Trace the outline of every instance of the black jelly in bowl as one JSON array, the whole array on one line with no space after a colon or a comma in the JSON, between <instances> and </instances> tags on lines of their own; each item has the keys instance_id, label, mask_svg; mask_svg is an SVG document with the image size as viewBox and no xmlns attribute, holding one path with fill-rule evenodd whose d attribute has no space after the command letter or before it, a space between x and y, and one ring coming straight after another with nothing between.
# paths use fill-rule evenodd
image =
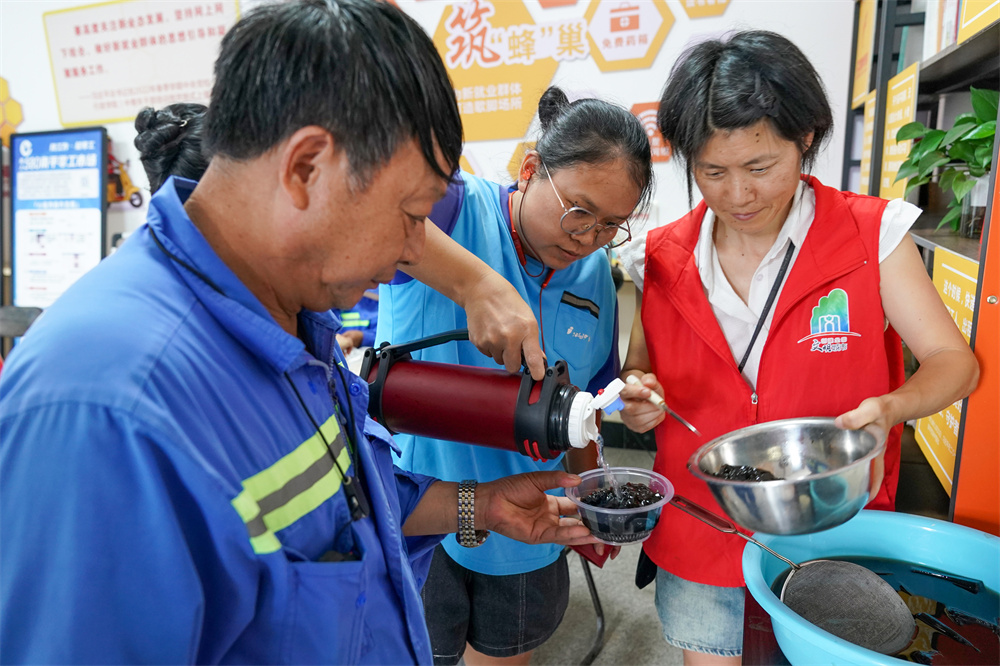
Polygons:
<instances>
[{"instance_id":1,"label":"black jelly in bowl","mask_svg":"<svg viewBox=\"0 0 1000 666\"><path fill-rule=\"evenodd\" d=\"M582 482L578 486L566 489L565 494L578 508L581 519L595 537L606 544L620 545L644 541L658 522L662 508L673 496L673 485L662 475L647 469L626 467L611 467L610 472L621 486L629 483L645 485L663 497L653 504L634 508L616 509L593 506L581 500L592 492L610 487L611 483L603 469L590 470L581 474Z\"/></svg>"}]
</instances>

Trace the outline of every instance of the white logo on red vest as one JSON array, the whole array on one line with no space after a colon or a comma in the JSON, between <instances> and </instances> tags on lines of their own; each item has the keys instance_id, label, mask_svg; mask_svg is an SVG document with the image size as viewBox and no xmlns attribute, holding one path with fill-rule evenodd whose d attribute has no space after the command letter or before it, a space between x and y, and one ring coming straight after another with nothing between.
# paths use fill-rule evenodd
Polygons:
<instances>
[{"instance_id":1,"label":"white logo on red vest","mask_svg":"<svg viewBox=\"0 0 1000 666\"><path fill-rule=\"evenodd\" d=\"M831 353L848 351L848 337L860 337L859 333L851 332L849 316L848 295L843 289L837 288L832 290L828 295L820 298L818 305L813 308L810 323L811 334L799 339L798 344L811 339L810 351L825 353Z\"/></svg>"}]
</instances>

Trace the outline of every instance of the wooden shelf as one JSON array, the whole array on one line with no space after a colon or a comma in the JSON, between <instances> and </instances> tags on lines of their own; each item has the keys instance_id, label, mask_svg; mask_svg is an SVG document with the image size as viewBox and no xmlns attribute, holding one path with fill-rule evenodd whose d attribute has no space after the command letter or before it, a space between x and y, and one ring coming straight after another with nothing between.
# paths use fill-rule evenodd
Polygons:
<instances>
[{"instance_id":1,"label":"wooden shelf","mask_svg":"<svg viewBox=\"0 0 1000 666\"><path fill-rule=\"evenodd\" d=\"M922 214L910 230L911 237L918 246L932 251L940 247L979 262L981 247L979 238L968 238L960 235L947 227L936 229L942 215Z\"/></svg>"},{"instance_id":2,"label":"wooden shelf","mask_svg":"<svg viewBox=\"0 0 1000 666\"><path fill-rule=\"evenodd\" d=\"M921 63L919 70L918 91L920 95L934 95L956 91L965 91L971 86L995 89L1000 89L1000 20L993 23L960 44L953 44Z\"/></svg>"}]
</instances>

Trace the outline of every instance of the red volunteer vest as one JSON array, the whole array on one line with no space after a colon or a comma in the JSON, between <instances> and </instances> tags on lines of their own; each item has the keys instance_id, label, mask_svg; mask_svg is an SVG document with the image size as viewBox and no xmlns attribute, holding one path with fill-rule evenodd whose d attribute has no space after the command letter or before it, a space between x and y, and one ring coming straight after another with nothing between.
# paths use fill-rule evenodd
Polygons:
<instances>
[{"instance_id":1,"label":"red volunteer vest","mask_svg":"<svg viewBox=\"0 0 1000 666\"><path fill-rule=\"evenodd\" d=\"M704 202L673 224L651 231L647 240L641 317L652 368L664 388L667 403L703 432L700 439L669 417L656 430L657 452L653 468L673 482L677 493L722 514L707 486L687 472L687 460L700 445L733 430L766 421L806 416L835 416L855 408L863 399L891 392L904 382L900 337L887 324L881 303L878 240L885 200L835 190L804 176L816 195L816 216L775 304L773 320L762 351L756 393L743 379L705 294L693 253L707 207ZM704 584L733 587L743 585L741 558L745 540L719 532L669 505L644 548L651 559L660 567L684 579ZM890 431L885 458L885 478L878 495L866 508L893 509L899 466L901 423Z\"/></svg>"}]
</instances>

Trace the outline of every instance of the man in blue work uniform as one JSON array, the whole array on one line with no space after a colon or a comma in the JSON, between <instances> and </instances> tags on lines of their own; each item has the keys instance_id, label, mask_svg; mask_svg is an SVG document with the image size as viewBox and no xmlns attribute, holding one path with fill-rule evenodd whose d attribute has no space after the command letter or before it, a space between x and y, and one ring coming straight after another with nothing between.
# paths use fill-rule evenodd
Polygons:
<instances>
[{"instance_id":1,"label":"man in blue work uniform","mask_svg":"<svg viewBox=\"0 0 1000 666\"><path fill-rule=\"evenodd\" d=\"M199 184L174 177L153 197L148 223L44 313L12 355L0 381L0 659L6 663L428 663L431 655L418 591L441 533L494 529L527 542L593 543L585 527L559 518L572 508L543 490L579 482L561 471L521 475L470 488L393 468L388 433L366 417L367 385L348 373L334 336L340 324L328 309L352 307L366 290L392 278L398 264L420 261L425 218L459 164L461 128L452 88L430 38L390 3L355 0L310 0L258 7L227 32L218 61L205 141L213 160Z\"/></svg>"}]
</instances>

